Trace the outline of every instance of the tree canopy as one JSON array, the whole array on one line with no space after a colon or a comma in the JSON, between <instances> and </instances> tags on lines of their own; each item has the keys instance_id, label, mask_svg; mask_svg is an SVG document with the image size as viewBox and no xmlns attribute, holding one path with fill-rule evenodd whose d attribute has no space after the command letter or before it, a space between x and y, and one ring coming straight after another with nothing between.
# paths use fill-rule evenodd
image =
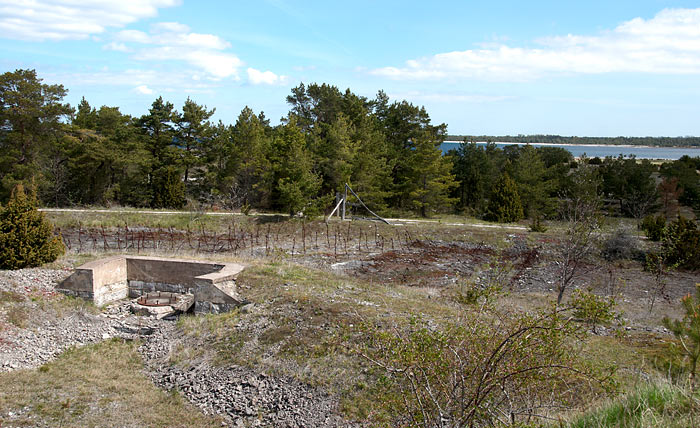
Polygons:
<instances>
[{"instance_id":1,"label":"tree canopy","mask_svg":"<svg viewBox=\"0 0 700 428\"><path fill-rule=\"evenodd\" d=\"M576 162L566 150L550 147L478 145L465 141L458 149L444 154L440 148L447 135L447 125L433 123L427 109L404 100L392 100L381 89L373 99L324 83L298 84L286 98L290 112L274 127L264 114L245 107L230 124L211 122L215 110L188 98L180 108L159 96L140 118L123 114L117 106L93 107L84 97L75 110L63 100L68 91L61 85L45 85L34 70L18 70L0 75L0 202L6 201L16 183L36 183L39 204L58 206L115 204L134 207L179 208L188 203L234 209L282 210L291 214L317 212L331 207L333 198L348 183L371 209L387 214L431 216L438 213L461 212L483 218L512 222L526 215L536 220L556 217L556 203L567 191ZM700 159L686 157L658 168L647 161L618 157L588 162L603 181L598 191L616 214L640 218L662 205L670 213L679 203L700 212Z\"/></svg>"}]
</instances>

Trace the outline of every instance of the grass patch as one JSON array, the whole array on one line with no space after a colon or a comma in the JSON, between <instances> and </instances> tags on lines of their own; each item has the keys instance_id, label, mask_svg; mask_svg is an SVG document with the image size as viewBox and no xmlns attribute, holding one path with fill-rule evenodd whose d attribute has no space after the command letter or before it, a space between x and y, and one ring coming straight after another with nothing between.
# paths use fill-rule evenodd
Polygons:
<instances>
[{"instance_id":1,"label":"grass patch","mask_svg":"<svg viewBox=\"0 0 700 428\"><path fill-rule=\"evenodd\" d=\"M21 302L24 300L23 296L19 293L12 291L0 290L0 304L7 303L16 303Z\"/></svg>"},{"instance_id":2,"label":"grass patch","mask_svg":"<svg viewBox=\"0 0 700 428\"><path fill-rule=\"evenodd\" d=\"M566 425L559 424L555 426L564 426L568 428L602 428L606 427L633 428L661 427L668 428L679 428L696 427L700 422L700 398L697 394L683 388L667 385L647 384L627 395L607 403L580 416L575 418Z\"/></svg>"},{"instance_id":3,"label":"grass patch","mask_svg":"<svg viewBox=\"0 0 700 428\"><path fill-rule=\"evenodd\" d=\"M352 329L365 319L390 324L405 324L409 317L420 312L432 319L450 319L453 310L438 299L428 297L424 290L396 285L387 286L338 275L327 271L304 267L283 261L253 262L236 278L239 292L254 303L254 309L244 312L236 311L226 314L181 318L179 326L185 333L187 346L208 350L215 364L225 365L232 364L246 365L271 374L290 376L348 398L346 405L352 407L357 401L349 397L366 392L355 386L367 382L366 362L350 350L354 341L362 338L352 337Z\"/></svg>"},{"instance_id":4,"label":"grass patch","mask_svg":"<svg viewBox=\"0 0 700 428\"><path fill-rule=\"evenodd\" d=\"M205 416L176 393L167 393L154 386L142 372L142 362L137 350L138 343L114 339L99 344L68 350L56 360L35 370L23 370L0 374L0 426L54 426L73 427L96 426L202 427L220 426L221 420ZM7 412L13 412L16 416L9 420Z\"/></svg>"}]
</instances>

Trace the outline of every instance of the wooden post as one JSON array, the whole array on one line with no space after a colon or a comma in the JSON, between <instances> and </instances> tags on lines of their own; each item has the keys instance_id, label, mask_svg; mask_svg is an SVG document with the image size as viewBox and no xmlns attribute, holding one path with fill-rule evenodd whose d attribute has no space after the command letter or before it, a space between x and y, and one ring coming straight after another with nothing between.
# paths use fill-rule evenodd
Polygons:
<instances>
[{"instance_id":1,"label":"wooden post","mask_svg":"<svg viewBox=\"0 0 700 428\"><path fill-rule=\"evenodd\" d=\"M347 184L345 184L344 197L343 196L342 207L342 220L345 220L346 214L346 204L348 192L348 188Z\"/></svg>"}]
</instances>

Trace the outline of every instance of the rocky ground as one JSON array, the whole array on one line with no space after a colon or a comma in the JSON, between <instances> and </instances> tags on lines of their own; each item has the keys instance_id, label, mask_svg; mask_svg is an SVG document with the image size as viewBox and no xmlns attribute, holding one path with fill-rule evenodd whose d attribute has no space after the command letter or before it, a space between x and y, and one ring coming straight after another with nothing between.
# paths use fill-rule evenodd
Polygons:
<instances>
[{"instance_id":1,"label":"rocky ground","mask_svg":"<svg viewBox=\"0 0 700 428\"><path fill-rule=\"evenodd\" d=\"M320 427L352 426L338 415L336 399L319 389L287 377L271 376L246 367L237 366L217 367L204 360L185 368L170 364L171 355L180 338L174 321L131 315L128 303L110 305L101 311L80 302L66 302L64 297L55 293L54 284L68 275L67 271L43 269L27 269L16 271L0 271L0 293L4 293L0 308L0 371L37 368L70 347L85 345L114 337L143 341L139 349L144 361L144 372L158 386L166 390L176 389L206 414L217 414L223 417L229 426ZM21 310L25 316L18 317L16 313Z\"/></svg>"}]
</instances>

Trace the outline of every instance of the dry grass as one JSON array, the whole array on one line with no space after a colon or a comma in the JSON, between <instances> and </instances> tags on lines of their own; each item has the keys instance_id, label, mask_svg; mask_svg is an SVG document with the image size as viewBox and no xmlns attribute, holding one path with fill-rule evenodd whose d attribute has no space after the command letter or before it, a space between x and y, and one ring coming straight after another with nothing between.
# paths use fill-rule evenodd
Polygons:
<instances>
[{"instance_id":1,"label":"dry grass","mask_svg":"<svg viewBox=\"0 0 700 428\"><path fill-rule=\"evenodd\" d=\"M602 404L598 407L572 419L568 424L560 423L551 426L571 428L606 428L610 427L629 428L642 428L653 427L678 428L697 427L700 423L700 396L689 389L660 383L642 384L626 395Z\"/></svg>"},{"instance_id":2,"label":"dry grass","mask_svg":"<svg viewBox=\"0 0 700 428\"><path fill-rule=\"evenodd\" d=\"M181 319L181 325L187 336L195 340L189 344L202 357L205 348L211 351L208 355L218 364L244 364L269 373L292 376L309 383L321 386L341 397L341 406L346 415L362 419L368 407L369 387L375 381L368 363L351 350L358 339L352 326L364 321L387 326L404 325L411 316L419 316L439 326L444 321L454 320L465 307L456 302L449 289L436 293L435 289L378 284L282 261L257 261L241 273L237 280L241 293L255 303L255 310ZM614 364L620 368L616 377L622 392L631 390L642 379L663 374L663 362L669 359L667 343L637 334L621 338L592 336L582 343L582 356L593 365L606 366ZM503 296L498 301L499 305L512 311L528 311L547 306L546 296L534 293ZM188 363L179 358L180 365Z\"/></svg>"},{"instance_id":3,"label":"dry grass","mask_svg":"<svg viewBox=\"0 0 700 428\"><path fill-rule=\"evenodd\" d=\"M128 343L115 339L100 344L70 350L61 355L58 359L35 370L23 370L0 374L0 426L51 426L74 427L97 426L142 427L212 427L221 425L220 419L205 416L175 393L169 394L156 388L142 372L142 362L137 350L137 343Z\"/></svg>"}]
</instances>

